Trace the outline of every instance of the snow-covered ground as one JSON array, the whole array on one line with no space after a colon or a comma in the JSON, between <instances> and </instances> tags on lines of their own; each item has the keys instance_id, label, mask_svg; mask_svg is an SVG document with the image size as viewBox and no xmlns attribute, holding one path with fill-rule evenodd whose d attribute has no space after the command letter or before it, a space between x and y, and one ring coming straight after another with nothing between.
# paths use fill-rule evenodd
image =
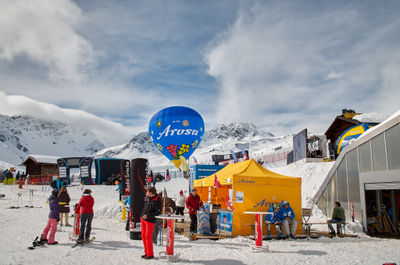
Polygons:
<instances>
[{"instance_id":1,"label":"snow-covered ground","mask_svg":"<svg viewBox=\"0 0 400 265\"><path fill-rule=\"evenodd\" d=\"M5 186L0 183L0 194L5 194L5 198L0 200L0 264L120 264L135 264L139 262L147 264L163 264L161 260L143 261L140 257L143 253L142 242L131 240L124 228L125 224L120 221L121 205L117 202L118 196L114 186L91 186L95 200L95 216L92 233L97 239L90 244L82 247L71 248L73 243L68 236L72 229L71 227L62 227L62 231L55 234L59 244L33 250L27 249L33 239L40 234L47 221L48 206L45 202L50 193L49 188L44 191L41 186L27 186L21 191L15 186ZM254 264L380 264L386 262L400 262L400 240L372 238L362 235L357 238L338 238L332 239L324 238L307 240L285 241L263 241L269 248L270 252L260 253L253 253L250 249L254 242L250 239L241 237L216 241L206 240L201 240L190 242L184 237L177 235L175 242L175 251L180 254L181 260L180 264L218 264L231 265ZM187 181L182 179L174 179L167 183L157 183L157 190L166 188L170 196L174 197L180 189L187 190ZM34 189L34 206L42 208L32 208L10 209L8 207L17 205L17 195L20 191L22 195L22 205L27 205L29 198L29 189ZM69 191L73 204L78 201L82 193L81 189L77 187L70 187ZM165 251L165 247L155 246L155 254Z\"/></svg>"}]
</instances>

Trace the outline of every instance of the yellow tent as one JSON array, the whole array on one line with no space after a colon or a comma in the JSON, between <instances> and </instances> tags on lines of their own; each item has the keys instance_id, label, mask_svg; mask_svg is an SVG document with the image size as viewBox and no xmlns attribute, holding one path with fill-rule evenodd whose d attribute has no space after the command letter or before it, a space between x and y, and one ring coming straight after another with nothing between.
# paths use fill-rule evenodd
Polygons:
<instances>
[{"instance_id":1,"label":"yellow tent","mask_svg":"<svg viewBox=\"0 0 400 265\"><path fill-rule=\"evenodd\" d=\"M295 218L298 222L297 233L302 233L301 216L301 178L284 176L265 169L254 160L250 159L245 161L229 165L211 176L198 180L194 180L193 187L197 189L199 194L204 201L209 197L209 187L211 190L211 202L221 204L221 209L228 209L226 202L228 198L233 201L232 235L251 235L251 224L254 224L255 215L245 214L246 211L257 211L266 212L273 203L279 203L284 200L289 202L295 213ZM222 187L217 189L213 188L215 179L215 174ZM271 229L274 233L276 229Z\"/></svg>"}]
</instances>

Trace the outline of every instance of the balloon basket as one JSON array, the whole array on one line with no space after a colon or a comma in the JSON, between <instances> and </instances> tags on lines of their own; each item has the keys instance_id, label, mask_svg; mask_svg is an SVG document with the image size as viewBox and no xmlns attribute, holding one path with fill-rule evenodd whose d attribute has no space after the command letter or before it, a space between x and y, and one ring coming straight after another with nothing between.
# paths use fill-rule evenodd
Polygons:
<instances>
[{"instance_id":1,"label":"balloon basket","mask_svg":"<svg viewBox=\"0 0 400 265\"><path fill-rule=\"evenodd\" d=\"M174 255L169 255L164 251L165 252L160 252L159 255L159 260L169 262L179 262L180 260L180 255L179 253Z\"/></svg>"}]
</instances>

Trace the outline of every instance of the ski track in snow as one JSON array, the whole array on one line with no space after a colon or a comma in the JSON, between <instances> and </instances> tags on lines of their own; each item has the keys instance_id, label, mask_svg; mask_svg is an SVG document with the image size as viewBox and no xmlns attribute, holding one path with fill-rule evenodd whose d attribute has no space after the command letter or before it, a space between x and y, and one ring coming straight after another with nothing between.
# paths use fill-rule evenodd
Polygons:
<instances>
[{"instance_id":1,"label":"ski track in snow","mask_svg":"<svg viewBox=\"0 0 400 265\"><path fill-rule=\"evenodd\" d=\"M8 209L12 205L16 205L17 192L22 192L14 186L5 186L0 183L0 194L6 194L5 198L0 200L0 264L127 264L134 264L138 262L145 264L160 264L167 263L159 260L150 260L144 261L140 257L143 253L143 246L141 241L129 240L129 234L124 230L125 222L119 221L120 217L118 197L115 186L91 186L95 200L95 215L92 234L97 239L87 245L81 247L71 248L73 244L68 235L72 231L72 227L62 227L62 231L56 233L56 239L60 244L52 246L39 247L34 250L27 249L36 236L40 234L46 224L49 210L46 201L50 193L49 189L42 191L40 186L32 186L24 187L22 194L23 206L28 203L29 193L28 189L34 189L34 205L43 208L32 208ZM325 238L306 240L286 241L280 240L264 241L263 243L269 246L269 252L261 253L252 253L250 248L255 242L247 238L241 237L217 241L201 240L191 242L178 234L175 239L175 252L180 254L181 261L177 264L220 264L225 265L262 264L382 264L387 261L400 263L400 240L372 238L361 234L358 238L337 238L333 239ZM187 181L182 179L174 179L167 183L157 183L157 189L162 190L165 186L170 197L175 197L181 189L185 190L187 186ZM78 201L82 193L81 189L77 187L69 187L72 205ZM165 250L165 246L154 246L155 255ZM73 223L72 217L69 223Z\"/></svg>"}]
</instances>

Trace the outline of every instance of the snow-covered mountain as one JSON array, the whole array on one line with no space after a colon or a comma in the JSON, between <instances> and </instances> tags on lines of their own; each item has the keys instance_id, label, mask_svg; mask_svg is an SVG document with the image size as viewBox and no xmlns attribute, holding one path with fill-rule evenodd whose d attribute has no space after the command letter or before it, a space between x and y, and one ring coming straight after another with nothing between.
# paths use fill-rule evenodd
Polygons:
<instances>
[{"instance_id":1,"label":"snow-covered mountain","mask_svg":"<svg viewBox=\"0 0 400 265\"><path fill-rule=\"evenodd\" d=\"M239 151L242 149L249 149L251 157L256 158L274 151L276 147L288 147L292 145L292 136L276 137L272 134L258 129L254 124L248 123L231 123L227 125L222 124L204 133L203 140L193 154L200 163L208 164L212 163L211 156L214 154L228 154L230 150ZM128 143L121 145L104 149L96 153L95 156L100 157L104 157L123 158L130 159L138 157L148 158L152 167L171 165L169 161L157 150L151 140L150 135L146 132L137 134L131 138Z\"/></svg>"},{"instance_id":2,"label":"snow-covered mountain","mask_svg":"<svg viewBox=\"0 0 400 265\"><path fill-rule=\"evenodd\" d=\"M91 132L76 125L59 122L43 120L27 116L12 116L0 115L0 161L4 161L8 163L16 165L22 162L25 157L30 154L38 154L60 156L88 155L104 148L104 144Z\"/></svg>"}]
</instances>

